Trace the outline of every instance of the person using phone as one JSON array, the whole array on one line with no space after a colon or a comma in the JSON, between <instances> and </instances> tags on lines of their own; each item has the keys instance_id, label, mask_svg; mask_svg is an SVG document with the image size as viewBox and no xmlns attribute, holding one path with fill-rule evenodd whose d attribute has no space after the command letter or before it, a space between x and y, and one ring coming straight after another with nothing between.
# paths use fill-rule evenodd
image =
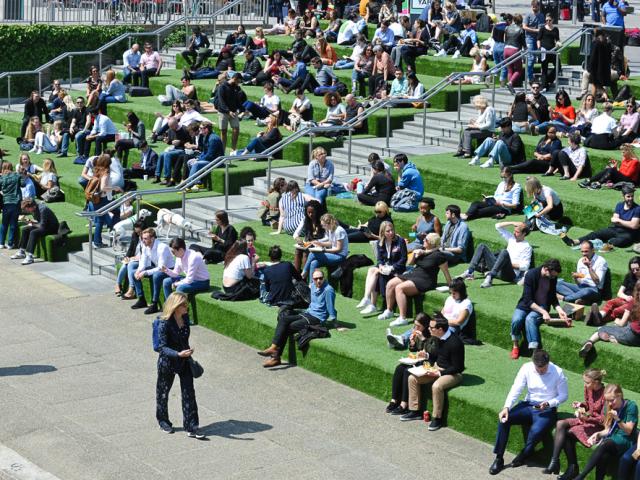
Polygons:
<instances>
[{"instance_id":1,"label":"person using phone","mask_svg":"<svg viewBox=\"0 0 640 480\"><path fill-rule=\"evenodd\" d=\"M512 425L524 425L529 426L529 430L524 447L511 462L511 467L515 468L524 465L526 460L534 451L536 445L546 432L550 432L557 420L557 407L568 399L568 389L567 380L562 369L550 362L549 354L543 350L539 349L534 351L531 362L524 364L520 369L505 401L503 409L498 414L498 430L494 450L495 458L489 470L490 475L497 475L504 467L504 454ZM515 404L520 395L526 387L527 393L524 400Z\"/></svg>"}]
</instances>

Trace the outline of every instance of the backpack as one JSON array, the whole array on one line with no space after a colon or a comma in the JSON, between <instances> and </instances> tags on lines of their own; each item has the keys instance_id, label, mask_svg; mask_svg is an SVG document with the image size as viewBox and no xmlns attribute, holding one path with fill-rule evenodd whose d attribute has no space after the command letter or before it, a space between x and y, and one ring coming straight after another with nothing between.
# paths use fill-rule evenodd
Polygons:
<instances>
[{"instance_id":1,"label":"backpack","mask_svg":"<svg viewBox=\"0 0 640 480\"><path fill-rule=\"evenodd\" d=\"M159 333L160 327L160 322L161 322L160 318L157 318L153 321L152 326L152 345L153 349L156 353L160 351L160 338L159 340L160 331Z\"/></svg>"},{"instance_id":2,"label":"backpack","mask_svg":"<svg viewBox=\"0 0 640 480\"><path fill-rule=\"evenodd\" d=\"M391 201L391 206L394 211L401 212L408 212L417 211L418 207L418 201L421 199L417 192L409 189L403 189L398 191L392 196Z\"/></svg>"},{"instance_id":3,"label":"backpack","mask_svg":"<svg viewBox=\"0 0 640 480\"><path fill-rule=\"evenodd\" d=\"M485 13L483 13L477 17L476 23L476 27L475 28L477 32L490 32L491 28L491 24L489 16Z\"/></svg>"},{"instance_id":4,"label":"backpack","mask_svg":"<svg viewBox=\"0 0 640 480\"><path fill-rule=\"evenodd\" d=\"M85 195L85 200L94 204L98 204L100 201L99 189L100 185L100 177L92 177L89 181L84 191Z\"/></svg>"},{"instance_id":5,"label":"backpack","mask_svg":"<svg viewBox=\"0 0 640 480\"><path fill-rule=\"evenodd\" d=\"M41 196L42 200L46 203L60 202L64 201L64 194L61 189L57 186L53 186L48 190L44 192Z\"/></svg>"},{"instance_id":6,"label":"backpack","mask_svg":"<svg viewBox=\"0 0 640 480\"><path fill-rule=\"evenodd\" d=\"M628 100L632 95L631 87L627 84L625 84L620 90L614 100L614 102L620 102Z\"/></svg>"}]
</instances>

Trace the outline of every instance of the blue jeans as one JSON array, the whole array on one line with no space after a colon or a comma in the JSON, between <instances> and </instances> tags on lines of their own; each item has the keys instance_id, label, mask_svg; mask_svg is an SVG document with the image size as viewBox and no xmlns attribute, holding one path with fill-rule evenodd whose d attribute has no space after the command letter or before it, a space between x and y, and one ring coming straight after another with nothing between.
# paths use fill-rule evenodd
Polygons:
<instances>
[{"instance_id":1,"label":"blue jeans","mask_svg":"<svg viewBox=\"0 0 640 480\"><path fill-rule=\"evenodd\" d=\"M189 177L190 177L194 175L200 170L204 168L210 164L211 162L204 160L197 160L190 168L189 173Z\"/></svg>"},{"instance_id":2,"label":"blue jeans","mask_svg":"<svg viewBox=\"0 0 640 480\"><path fill-rule=\"evenodd\" d=\"M581 286L574 283L570 283L561 279L557 281L556 292L564 297L564 301L572 303L580 299L584 300L584 305L589 305L600 300L600 293L597 287L587 286L588 285Z\"/></svg>"},{"instance_id":3,"label":"blue jeans","mask_svg":"<svg viewBox=\"0 0 640 480\"><path fill-rule=\"evenodd\" d=\"M85 138L90 132L87 130L82 130L75 134L76 147L77 155L80 156L85 156L86 141Z\"/></svg>"},{"instance_id":4,"label":"blue jeans","mask_svg":"<svg viewBox=\"0 0 640 480\"><path fill-rule=\"evenodd\" d=\"M160 291L162 290L164 280L169 276L158 270L152 274L151 279L151 285L152 303L158 303ZM144 296L144 292L142 286L142 280L137 280L134 276L133 284L136 294L139 298Z\"/></svg>"},{"instance_id":5,"label":"blue jeans","mask_svg":"<svg viewBox=\"0 0 640 480\"><path fill-rule=\"evenodd\" d=\"M493 57L495 64L501 63L504 59L504 52L505 44L501 42L499 43L495 43L493 49ZM507 81L507 68L505 67L500 70L500 81Z\"/></svg>"},{"instance_id":6,"label":"blue jeans","mask_svg":"<svg viewBox=\"0 0 640 480\"><path fill-rule=\"evenodd\" d=\"M545 134L550 127L555 127L558 132L568 132L571 126L566 124L562 121L552 120L553 121L544 122L537 124L538 134Z\"/></svg>"},{"instance_id":7,"label":"blue jeans","mask_svg":"<svg viewBox=\"0 0 640 480\"><path fill-rule=\"evenodd\" d=\"M637 447L636 441L623 455L619 460L618 465L618 472L617 479L627 479L640 480L640 462L633 459L632 455Z\"/></svg>"},{"instance_id":8,"label":"blue jeans","mask_svg":"<svg viewBox=\"0 0 640 480\"><path fill-rule=\"evenodd\" d=\"M251 140L247 146L244 148L250 153L261 153L268 148L264 144L260 137L255 137L255 138Z\"/></svg>"},{"instance_id":9,"label":"blue jeans","mask_svg":"<svg viewBox=\"0 0 640 480\"><path fill-rule=\"evenodd\" d=\"M272 112L263 106L251 101L245 101L242 106L243 106L244 110L250 112L254 118L263 119L268 117Z\"/></svg>"},{"instance_id":10,"label":"blue jeans","mask_svg":"<svg viewBox=\"0 0 640 480\"><path fill-rule=\"evenodd\" d=\"M529 348L533 349L537 348L540 343L540 334L539 327L543 322L541 314L532 310L528 311L516 308L511 319L511 336L512 340L517 341L521 340L523 330L524 332L525 330Z\"/></svg>"},{"instance_id":11,"label":"blue jeans","mask_svg":"<svg viewBox=\"0 0 640 480\"><path fill-rule=\"evenodd\" d=\"M524 456L526 457L533 453L535 446L541 439L544 433L551 430L557 421L557 412L555 408L548 408L543 410L533 409L535 403L522 401L510 409L508 419L505 423L499 422L494 449L494 454L502 456L506 448L510 431L511 425L523 425L530 426L523 452Z\"/></svg>"},{"instance_id":12,"label":"blue jeans","mask_svg":"<svg viewBox=\"0 0 640 480\"><path fill-rule=\"evenodd\" d=\"M161 170L164 166L163 172L163 176L166 180L171 177L171 168L172 164L179 156L184 154L184 150L180 149L175 149L167 152L163 152L160 156L158 161L156 165L155 176L160 177Z\"/></svg>"},{"instance_id":13,"label":"blue jeans","mask_svg":"<svg viewBox=\"0 0 640 480\"><path fill-rule=\"evenodd\" d=\"M124 284L125 276L128 280L129 288L133 288L134 283L134 279L133 275L138 268L139 262L137 261L130 261L127 265L123 264L118 272L117 279L117 286L118 284L121 288Z\"/></svg>"},{"instance_id":14,"label":"blue jeans","mask_svg":"<svg viewBox=\"0 0 640 480\"><path fill-rule=\"evenodd\" d=\"M120 212L118 208L113 211L113 217L110 217L109 214L94 217L94 226L93 241L94 245L102 245L102 229L105 224L110 228L116 223L119 222ZM96 211L105 206L110 202L106 197L102 197L99 204L95 205L92 201L88 203L88 211Z\"/></svg>"},{"instance_id":15,"label":"blue jeans","mask_svg":"<svg viewBox=\"0 0 640 480\"><path fill-rule=\"evenodd\" d=\"M68 149L70 141L70 134L67 132L65 132L62 137L62 139L60 149L60 154L66 156L68 152Z\"/></svg>"},{"instance_id":16,"label":"blue jeans","mask_svg":"<svg viewBox=\"0 0 640 480\"><path fill-rule=\"evenodd\" d=\"M200 281L194 281L189 284L185 284L177 286L176 291L187 294L187 295L192 294L200 293L209 291L210 285L210 280L202 280ZM181 280L181 278L176 278L168 277L163 280L163 284L164 296L166 300L172 292L172 285L173 283Z\"/></svg>"},{"instance_id":17,"label":"blue jeans","mask_svg":"<svg viewBox=\"0 0 640 480\"><path fill-rule=\"evenodd\" d=\"M79 176L81 177L78 177L78 182L81 186L84 190L88 184L88 180L83 177Z\"/></svg>"},{"instance_id":18,"label":"blue jeans","mask_svg":"<svg viewBox=\"0 0 640 480\"><path fill-rule=\"evenodd\" d=\"M534 65L537 59L537 55L527 55L527 77L529 82L533 81L534 71ZM525 38L527 49L531 51L537 50L537 42L536 38L525 34Z\"/></svg>"},{"instance_id":19,"label":"blue jeans","mask_svg":"<svg viewBox=\"0 0 640 480\"><path fill-rule=\"evenodd\" d=\"M320 189L316 189L310 184L306 182L304 189L305 193L317 199L320 203L324 204L329 193L329 190L325 188Z\"/></svg>"},{"instance_id":20,"label":"blue jeans","mask_svg":"<svg viewBox=\"0 0 640 480\"><path fill-rule=\"evenodd\" d=\"M19 204L5 203L2 208L2 222L0 228L0 245L5 245L14 246L15 233L18 227L18 218L20 211ZM5 243L7 234L8 232L8 242Z\"/></svg>"},{"instance_id":21,"label":"blue jeans","mask_svg":"<svg viewBox=\"0 0 640 480\"><path fill-rule=\"evenodd\" d=\"M594 22L600 22L600 14L598 2L592 0L590 5L590 9L591 17Z\"/></svg>"},{"instance_id":22,"label":"blue jeans","mask_svg":"<svg viewBox=\"0 0 640 480\"><path fill-rule=\"evenodd\" d=\"M352 69L356 63L349 59L339 59L334 66L334 70L348 69Z\"/></svg>"},{"instance_id":23,"label":"blue jeans","mask_svg":"<svg viewBox=\"0 0 640 480\"><path fill-rule=\"evenodd\" d=\"M313 252L308 255L307 260L303 269L303 275L308 272L309 276L309 281L310 283L312 274L314 270L323 266L330 266L339 264L343 262L345 258L343 255L339 255L334 253L325 253L323 252L319 253Z\"/></svg>"},{"instance_id":24,"label":"blue jeans","mask_svg":"<svg viewBox=\"0 0 640 480\"><path fill-rule=\"evenodd\" d=\"M474 154L481 158L487 155L491 159L503 166L507 165L511 165L512 161L511 154L505 143L501 140L495 140L490 137L485 139L479 147L475 150Z\"/></svg>"},{"instance_id":25,"label":"blue jeans","mask_svg":"<svg viewBox=\"0 0 640 480\"><path fill-rule=\"evenodd\" d=\"M129 67L125 67L123 70L124 75L123 78L123 82L124 84L128 84L131 83L132 78L134 70L130 69Z\"/></svg>"}]
</instances>

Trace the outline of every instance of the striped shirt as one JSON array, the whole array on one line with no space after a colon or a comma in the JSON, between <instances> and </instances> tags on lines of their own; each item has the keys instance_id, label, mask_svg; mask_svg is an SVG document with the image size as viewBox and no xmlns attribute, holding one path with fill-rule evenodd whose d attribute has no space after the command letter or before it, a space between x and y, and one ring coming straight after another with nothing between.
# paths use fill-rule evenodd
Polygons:
<instances>
[{"instance_id":1,"label":"striped shirt","mask_svg":"<svg viewBox=\"0 0 640 480\"><path fill-rule=\"evenodd\" d=\"M282 195L279 204L280 211L284 219L283 228L286 233L291 234L295 231L298 225L303 218L305 213L305 201L302 193L300 191L293 199L291 192L287 192Z\"/></svg>"}]
</instances>

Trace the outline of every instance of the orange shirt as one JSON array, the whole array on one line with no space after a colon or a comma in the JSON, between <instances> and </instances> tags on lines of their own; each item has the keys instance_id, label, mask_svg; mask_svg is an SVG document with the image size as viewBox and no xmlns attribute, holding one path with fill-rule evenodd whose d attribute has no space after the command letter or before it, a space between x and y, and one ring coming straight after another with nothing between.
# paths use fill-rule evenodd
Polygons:
<instances>
[{"instance_id":1,"label":"orange shirt","mask_svg":"<svg viewBox=\"0 0 640 480\"><path fill-rule=\"evenodd\" d=\"M334 65L337 61L338 60L336 52L332 47L331 45L327 44L324 53L321 53L321 58L326 61L322 62L330 66Z\"/></svg>"},{"instance_id":2,"label":"orange shirt","mask_svg":"<svg viewBox=\"0 0 640 480\"><path fill-rule=\"evenodd\" d=\"M570 105L566 107L561 107L557 106L554 108L554 112L552 118L554 120L558 120L559 118L558 114L562 114L568 118L572 119L570 120L575 120L576 116L575 110L573 106Z\"/></svg>"},{"instance_id":3,"label":"orange shirt","mask_svg":"<svg viewBox=\"0 0 640 480\"><path fill-rule=\"evenodd\" d=\"M619 172L629 178L634 182L632 183L637 183L640 172L640 163L637 158L633 157L629 158L623 157L620 164L619 168Z\"/></svg>"}]
</instances>

